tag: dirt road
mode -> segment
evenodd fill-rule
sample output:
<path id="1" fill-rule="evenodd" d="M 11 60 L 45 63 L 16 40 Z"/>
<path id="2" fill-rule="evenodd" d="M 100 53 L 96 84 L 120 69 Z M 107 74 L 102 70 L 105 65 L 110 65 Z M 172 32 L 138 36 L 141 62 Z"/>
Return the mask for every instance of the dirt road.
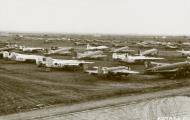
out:
<path id="1" fill-rule="evenodd" d="M 71 105 L 65 106 L 59 105 L 61 106 L 53 106 L 48 108 L 44 108 L 44 109 L 27 112 L 14 114 L 10 115 L 2 116 L 1 115 L 0 120 L 39 120 L 43 119 L 47 120 L 58 119 L 64 119 L 64 116 L 68 114 L 89 111 L 89 110 L 102 109 L 106 107 L 108 107 L 119 106 L 128 104 L 137 103 L 141 101 L 144 101 L 152 99 L 170 96 L 181 95 L 183 95 L 189 92 L 190 92 L 190 87 L 182 87 L 184 88 L 180 88 L 171 90 L 166 90 L 157 92 L 149 93 L 138 95 L 126 96 L 114 98 L 104 99 L 106 100 L 94 101 L 86 102 L 84 103 Z"/>

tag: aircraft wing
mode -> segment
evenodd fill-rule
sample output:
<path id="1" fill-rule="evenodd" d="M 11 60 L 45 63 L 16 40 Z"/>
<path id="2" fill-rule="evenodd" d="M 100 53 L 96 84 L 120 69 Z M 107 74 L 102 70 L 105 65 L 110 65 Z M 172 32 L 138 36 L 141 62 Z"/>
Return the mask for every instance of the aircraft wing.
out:
<path id="1" fill-rule="evenodd" d="M 113 73 L 117 73 L 130 74 L 136 74 L 140 72 L 138 72 L 125 69 L 119 69 L 117 70 L 112 71 Z"/>
<path id="2" fill-rule="evenodd" d="M 44 49 L 45 48 L 24 48 L 21 50 L 26 51 L 40 51 Z"/>
<path id="3" fill-rule="evenodd" d="M 176 49 L 178 47 L 174 46 L 168 45 L 166 47 L 173 49 Z"/>
<path id="4" fill-rule="evenodd" d="M 98 74 L 98 70 L 86 70 L 85 72 L 89 73 L 90 74 Z"/>
<path id="5" fill-rule="evenodd" d="M 66 49 L 59 49 L 57 50 L 51 50 L 46 54 L 58 54 L 56 53 L 64 54 L 69 53 L 71 52 Z"/>
<path id="6" fill-rule="evenodd" d="M 99 54 L 101 55 L 97 55 L 89 56 L 92 58 L 102 58 L 107 56 L 105 55 L 103 55 Z"/>
<path id="7" fill-rule="evenodd" d="M 43 50 L 45 48 L 30 48 L 33 50 Z"/>
<path id="8" fill-rule="evenodd" d="M 190 51 L 177 51 L 177 52 L 188 55 L 189 53 L 190 55 Z"/>
<path id="9" fill-rule="evenodd" d="M 161 58 L 151 57 L 140 57 L 138 58 L 134 58 L 132 59 L 139 60 L 161 60 L 165 58 Z"/>
<path id="10" fill-rule="evenodd" d="M 92 62 L 81 61 L 75 60 L 64 60 L 54 59 L 54 65 L 56 62 L 57 65 L 64 66 L 77 66 L 81 64 L 91 64 L 95 62 Z"/>
<path id="11" fill-rule="evenodd" d="M 62 47 L 64 48 L 60 48 L 54 51 L 60 52 L 63 51 L 68 51 L 72 49 L 72 47 Z"/>
<path id="12" fill-rule="evenodd" d="M 159 66 L 170 65 L 170 63 L 162 63 L 154 62 L 150 62 L 151 65 L 155 66 Z"/>
<path id="13" fill-rule="evenodd" d="M 167 70 L 155 71 L 152 73 L 158 73 L 163 74 L 174 73 L 178 71 L 180 69 L 176 68 L 178 69 Z"/>
<path id="14" fill-rule="evenodd" d="M 181 53 L 185 53 L 182 51 L 178 51 L 177 49 L 177 52 Z"/>
<path id="15" fill-rule="evenodd" d="M 77 66 L 81 64 L 91 64 L 95 62 L 70 62 L 68 63 L 63 63 L 66 65 L 74 65 L 75 66 L 76 65 Z"/>
<path id="16" fill-rule="evenodd" d="M 0 48 L 0 51 L 7 51 L 15 49 L 15 47 L 3 47 L 5 48 Z"/>
<path id="17" fill-rule="evenodd" d="M 49 54 L 64 54 L 62 55 L 67 54 L 71 54 L 71 51 L 67 50 L 64 50 L 60 51 L 55 51 Z"/>
<path id="18" fill-rule="evenodd" d="M 136 50 L 129 49 L 127 50 L 120 50 L 123 52 L 134 52 Z"/>
<path id="19" fill-rule="evenodd" d="M 150 57 L 146 57 L 145 60 L 161 60 L 165 58 L 160 58 Z"/>
<path id="20" fill-rule="evenodd" d="M 96 48 L 100 49 L 107 49 L 109 47 L 105 46 L 100 46 Z"/>

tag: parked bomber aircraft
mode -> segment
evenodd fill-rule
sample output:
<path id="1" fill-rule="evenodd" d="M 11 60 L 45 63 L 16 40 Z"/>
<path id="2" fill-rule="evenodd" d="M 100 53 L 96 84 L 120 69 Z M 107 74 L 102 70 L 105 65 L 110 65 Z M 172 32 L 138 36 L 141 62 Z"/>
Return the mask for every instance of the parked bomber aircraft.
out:
<path id="1" fill-rule="evenodd" d="M 182 45 L 186 46 L 190 46 L 190 42 L 183 42 Z"/>
<path id="2" fill-rule="evenodd" d="M 11 46 L 7 47 L 4 47 L 0 48 L 0 51 L 9 51 L 17 48 L 15 47 L 17 46 Z"/>
<path id="3" fill-rule="evenodd" d="M 118 55 L 117 53 L 113 53 L 112 56 L 113 59 L 119 59 L 121 61 L 129 63 L 142 63 L 146 61 L 159 60 L 165 59 L 163 58 L 151 57 L 139 55 L 137 56 L 131 56 L 127 54 L 120 55 L 122 54 Z"/>
<path id="4" fill-rule="evenodd" d="M 4 56 L 2 57 L 7 58 L 11 60 L 22 62 L 36 62 L 34 63 L 38 64 L 38 60 L 43 58 L 43 56 L 37 55 L 30 55 L 17 53 L 13 52 L 9 53 L 10 52 L 4 52 Z"/>
<path id="5" fill-rule="evenodd" d="M 144 56 L 153 56 L 158 55 L 158 49 L 154 48 L 152 49 L 151 49 L 144 51 L 143 52 L 139 51 L 139 55 Z"/>
<path id="6" fill-rule="evenodd" d="M 85 65 L 90 64 L 94 63 L 93 62 L 89 62 L 77 60 L 68 60 L 58 59 L 54 59 L 50 57 L 44 57 L 43 59 L 39 59 L 38 61 L 39 63 L 39 67 L 45 67 L 46 69 L 46 71 L 50 71 L 52 69 L 60 69 L 58 70 L 62 69 L 65 70 L 63 69 L 68 70 L 75 70 L 79 68 L 82 69 L 87 69 L 84 67 L 88 67 Z"/>
<path id="7" fill-rule="evenodd" d="M 105 50 L 109 48 L 110 47 L 104 46 L 90 46 L 90 44 L 87 44 L 87 50 Z"/>
<path id="8" fill-rule="evenodd" d="M 38 47 L 30 47 L 20 46 L 19 49 L 24 52 L 37 52 L 45 50 L 44 48 Z"/>
<path id="9" fill-rule="evenodd" d="M 178 47 L 174 45 L 167 44 L 166 46 L 165 44 L 165 48 L 168 49 L 178 49 Z"/>
<path id="10" fill-rule="evenodd" d="M 190 56 L 190 51 L 184 51 L 183 48 L 180 52 L 179 49 L 177 52 L 181 53 L 183 57 L 184 56 L 186 57 Z"/>
<path id="11" fill-rule="evenodd" d="M 95 70 L 87 70 L 84 72 L 90 73 L 88 74 L 99 75 L 106 75 L 117 76 L 120 75 L 118 76 L 122 75 L 135 74 L 140 73 L 138 72 L 130 70 L 130 68 L 125 66 L 119 66 L 117 67 L 94 67 Z"/>
<path id="12" fill-rule="evenodd" d="M 52 50 L 54 49 L 49 50 L 48 49 L 46 53 L 43 54 L 48 55 L 56 54 L 63 55 L 69 55 L 73 53 L 74 49 L 73 47 L 61 47 L 56 49 Z"/>
<path id="13" fill-rule="evenodd" d="M 24 36 L 22 35 L 16 34 L 14 38 L 15 40 L 19 40 L 24 39 Z"/>
<path id="14" fill-rule="evenodd" d="M 75 58 L 82 59 L 87 58 L 94 59 L 98 59 L 107 57 L 107 55 L 105 55 L 104 56 L 103 51 L 87 51 L 83 53 L 77 53 L 77 57 Z"/>
<path id="15" fill-rule="evenodd" d="M 86 43 L 80 42 L 76 42 L 74 43 L 76 46 L 85 45 L 86 45 Z"/>
<path id="16" fill-rule="evenodd" d="M 117 48 L 116 50 L 116 48 L 111 51 L 111 52 L 118 53 L 124 53 L 133 52 L 135 51 L 128 48 L 130 47 L 126 46 L 125 47 Z"/>
<path id="17" fill-rule="evenodd" d="M 142 47 L 147 48 L 151 46 L 147 44 L 149 43 L 143 42 L 139 42 L 141 43 L 135 43 L 140 47 Z"/>
<path id="18" fill-rule="evenodd" d="M 160 74 L 170 77 L 180 77 L 190 75 L 190 62 L 186 61 L 186 62 L 169 63 L 163 63 L 149 62 L 145 62 L 146 72 L 146 73 L 153 74 Z"/>

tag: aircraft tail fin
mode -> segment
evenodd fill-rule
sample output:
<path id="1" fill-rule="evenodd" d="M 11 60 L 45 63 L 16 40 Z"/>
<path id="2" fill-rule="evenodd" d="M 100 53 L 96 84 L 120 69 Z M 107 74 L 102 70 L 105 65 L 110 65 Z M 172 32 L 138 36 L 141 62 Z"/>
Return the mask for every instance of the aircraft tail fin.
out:
<path id="1" fill-rule="evenodd" d="M 103 72 L 102 67 L 100 66 L 98 66 L 98 74 L 102 74 Z"/>
<path id="2" fill-rule="evenodd" d="M 17 53 L 14 52 L 10 53 L 11 54 L 7 57 L 12 60 L 16 60 L 16 54 Z"/>
<path id="3" fill-rule="evenodd" d="M 46 54 L 49 53 L 49 49 L 45 48 L 47 49 L 44 49 L 44 53 Z"/>
<path id="4" fill-rule="evenodd" d="M 91 47 L 90 44 L 87 44 L 87 49 L 89 49 Z"/>
<path id="5" fill-rule="evenodd" d="M 145 68 L 147 69 L 152 67 L 152 65 L 150 61 L 145 61 L 144 64 Z"/>
<path id="6" fill-rule="evenodd" d="M 163 65 L 165 63 L 159 63 L 151 61 L 145 61 L 144 64 L 145 68 L 151 68 Z"/>
<path id="7" fill-rule="evenodd" d="M 113 53 L 112 56 L 113 59 L 117 59 L 117 53 Z"/>
<path id="8" fill-rule="evenodd" d="M 3 58 L 8 58 L 9 56 L 9 52 L 5 51 L 4 53 L 3 51 Z"/>
<path id="9" fill-rule="evenodd" d="M 142 55 L 142 53 L 140 49 L 138 49 L 138 55 Z"/>

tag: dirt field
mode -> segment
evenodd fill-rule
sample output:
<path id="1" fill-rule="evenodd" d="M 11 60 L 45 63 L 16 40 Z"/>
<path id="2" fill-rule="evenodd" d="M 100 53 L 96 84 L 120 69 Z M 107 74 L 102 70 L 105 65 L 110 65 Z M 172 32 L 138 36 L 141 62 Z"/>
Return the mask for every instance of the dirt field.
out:
<path id="1" fill-rule="evenodd" d="M 184 86 L 189 86 L 190 84 L 189 78 L 171 79 L 167 79 L 160 76 L 146 75 L 142 74 L 138 75 L 131 75 L 125 78 L 121 79 L 115 79 L 117 78 L 109 79 L 100 78 L 98 77 L 89 75 L 80 71 L 70 72 L 72 71 L 60 71 L 44 72 L 34 64 L 26 63 L 18 63 L 13 61 L 9 61 L 0 59 L 0 115 L 8 114 L 17 112 L 28 111 L 43 108 L 49 106 L 61 104 L 64 105 L 100 99 L 125 95 L 129 96 L 132 95 L 168 89 L 178 88 Z M 0 39 L 2 41 L 8 41 L 15 42 L 20 45 L 37 46 L 45 47 L 49 47 L 53 45 L 58 46 L 73 46 L 77 49 L 84 49 L 84 46 L 74 46 L 73 41 L 58 41 L 51 43 L 44 43 L 45 38 L 42 40 L 38 40 L 34 36 L 34 39 L 14 40 L 11 38 L 4 37 Z M 185 59 L 180 57 L 180 54 L 177 54 L 175 50 L 166 51 L 165 49 L 161 49 L 159 56 L 167 58 L 164 62 L 171 62 L 184 61 Z M 127 65 L 126 63 L 121 63 L 110 60 L 112 54 L 108 53 L 108 58 L 104 60 L 86 60 L 89 61 L 93 61 L 96 63 L 92 65 L 106 66 Z M 144 70 L 144 65 L 129 65 L 132 69 L 143 72 Z M 55 58 L 72 59 L 72 56 L 52 56 Z M 131 48 L 136 50 L 139 48 L 133 47 Z"/>

